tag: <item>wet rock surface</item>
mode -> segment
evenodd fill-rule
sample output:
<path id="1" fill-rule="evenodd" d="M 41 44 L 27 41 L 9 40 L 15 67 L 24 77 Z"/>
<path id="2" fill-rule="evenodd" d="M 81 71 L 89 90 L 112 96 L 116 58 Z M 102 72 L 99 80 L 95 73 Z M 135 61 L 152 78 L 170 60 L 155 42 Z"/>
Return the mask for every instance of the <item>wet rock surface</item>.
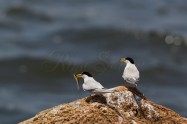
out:
<path id="1" fill-rule="evenodd" d="M 39 113 L 35 116 L 18 124 L 48 124 L 46 123 L 53 124 L 96 124 L 94 123 L 101 124 L 143 124 L 147 123 L 149 124 L 153 123 L 172 124 L 176 123 L 179 124 L 183 124 L 187 123 L 187 119 L 183 117 L 171 110 L 163 106 L 154 103 L 146 99 L 142 99 L 134 96 L 132 92 L 128 90 L 128 87 L 120 86 L 115 88 L 118 92 L 112 93 L 108 93 L 101 95 L 95 95 L 83 98 L 66 104 L 62 104 L 49 109 L 43 111 Z"/>

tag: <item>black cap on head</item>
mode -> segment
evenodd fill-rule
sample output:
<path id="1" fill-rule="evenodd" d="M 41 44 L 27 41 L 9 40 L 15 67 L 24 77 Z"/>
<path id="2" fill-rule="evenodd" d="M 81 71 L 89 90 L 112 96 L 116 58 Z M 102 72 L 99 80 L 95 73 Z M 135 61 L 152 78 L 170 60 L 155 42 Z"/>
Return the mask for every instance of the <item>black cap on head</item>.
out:
<path id="1" fill-rule="evenodd" d="M 132 58 L 128 57 L 125 59 L 128 60 L 133 64 L 134 64 L 134 60 Z"/>
<path id="2" fill-rule="evenodd" d="M 89 77 L 94 77 L 88 72 L 82 72 L 82 74 L 84 74 L 88 76 Z"/>

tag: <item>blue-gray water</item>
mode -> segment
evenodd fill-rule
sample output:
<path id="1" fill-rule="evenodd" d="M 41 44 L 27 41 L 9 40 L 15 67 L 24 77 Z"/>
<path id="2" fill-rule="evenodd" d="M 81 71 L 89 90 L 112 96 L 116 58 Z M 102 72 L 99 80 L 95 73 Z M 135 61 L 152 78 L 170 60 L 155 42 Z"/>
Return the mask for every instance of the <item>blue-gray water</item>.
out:
<path id="1" fill-rule="evenodd" d="M 146 0 L 93 0 L 1 0 L 0 3 L 0 120 L 2 124 L 11 124 L 16 123 L 31 117 L 42 110 L 62 103 L 69 102 L 90 94 L 81 90 L 77 91 L 75 82 L 72 76 L 75 72 L 88 71 L 92 73 L 97 80 L 107 87 L 122 86 L 124 82 L 121 76 L 125 65 L 119 62 L 121 57 L 130 56 L 134 58 L 141 74 L 141 78 L 139 84 L 139 89 L 151 100 L 159 104 L 166 106 L 180 114 L 187 117 L 187 58 L 187 4 L 185 0 L 154 0 L 150 1 Z"/>

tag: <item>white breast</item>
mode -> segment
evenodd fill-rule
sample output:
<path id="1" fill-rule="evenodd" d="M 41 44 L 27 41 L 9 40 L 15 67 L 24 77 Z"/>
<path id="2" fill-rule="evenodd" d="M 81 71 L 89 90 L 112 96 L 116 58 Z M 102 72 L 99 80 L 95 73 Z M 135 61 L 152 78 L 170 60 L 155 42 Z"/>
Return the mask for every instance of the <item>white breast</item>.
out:
<path id="1" fill-rule="evenodd" d="M 133 64 L 128 63 L 124 70 L 122 77 L 125 79 L 123 80 L 129 80 L 129 83 L 134 83 L 138 81 L 139 77 L 139 72 L 136 66 Z"/>

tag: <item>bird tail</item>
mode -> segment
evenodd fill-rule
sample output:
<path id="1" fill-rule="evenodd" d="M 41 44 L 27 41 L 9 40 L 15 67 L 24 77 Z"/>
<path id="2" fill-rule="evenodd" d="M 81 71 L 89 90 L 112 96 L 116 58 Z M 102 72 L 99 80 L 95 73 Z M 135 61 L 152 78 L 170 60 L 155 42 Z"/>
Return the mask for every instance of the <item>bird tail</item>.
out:
<path id="1" fill-rule="evenodd" d="M 91 92 L 97 94 L 107 93 L 111 93 L 118 92 L 116 90 L 112 89 L 95 89 Z"/>

